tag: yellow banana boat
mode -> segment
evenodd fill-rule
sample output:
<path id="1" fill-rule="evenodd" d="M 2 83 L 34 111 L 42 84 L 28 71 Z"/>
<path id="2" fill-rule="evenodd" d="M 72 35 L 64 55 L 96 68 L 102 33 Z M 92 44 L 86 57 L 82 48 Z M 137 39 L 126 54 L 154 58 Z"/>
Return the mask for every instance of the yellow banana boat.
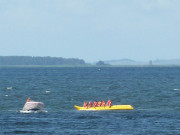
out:
<path id="1" fill-rule="evenodd" d="M 78 110 L 86 110 L 84 111 L 88 110 L 86 111 L 91 110 L 96 110 L 94 111 L 99 110 L 97 111 L 102 110 L 133 110 L 134 108 L 130 105 L 112 105 L 111 107 L 107 106 L 103 107 L 102 106 L 100 107 L 88 107 L 88 108 L 75 105 L 74 107 Z"/>

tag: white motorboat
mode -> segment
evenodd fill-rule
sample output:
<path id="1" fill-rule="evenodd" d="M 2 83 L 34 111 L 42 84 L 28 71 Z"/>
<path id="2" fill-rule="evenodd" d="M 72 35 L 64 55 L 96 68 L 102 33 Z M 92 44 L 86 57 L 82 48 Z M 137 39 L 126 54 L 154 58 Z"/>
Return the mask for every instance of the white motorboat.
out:
<path id="1" fill-rule="evenodd" d="M 31 101 L 27 101 L 24 106 L 22 111 L 39 111 L 43 110 L 44 106 L 44 103 L 43 102 Z"/>

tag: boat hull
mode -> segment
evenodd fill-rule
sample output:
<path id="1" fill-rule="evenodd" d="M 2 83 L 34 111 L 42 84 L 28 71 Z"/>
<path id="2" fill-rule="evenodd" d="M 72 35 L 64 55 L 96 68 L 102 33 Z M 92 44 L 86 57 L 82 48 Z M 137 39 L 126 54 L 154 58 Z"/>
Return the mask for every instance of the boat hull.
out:
<path id="1" fill-rule="evenodd" d="M 29 101 L 31 102 L 26 102 L 23 108 L 23 111 L 35 111 L 42 110 L 44 108 L 44 104 L 41 102 Z"/>
<path id="2" fill-rule="evenodd" d="M 87 107 L 82 107 L 75 105 L 74 107 L 78 110 L 85 110 L 83 111 L 93 110 L 97 111 L 104 110 L 133 110 L 134 108 L 130 105 L 114 105 L 110 107 L 107 106 L 103 107 L 91 107 L 85 108 Z"/>

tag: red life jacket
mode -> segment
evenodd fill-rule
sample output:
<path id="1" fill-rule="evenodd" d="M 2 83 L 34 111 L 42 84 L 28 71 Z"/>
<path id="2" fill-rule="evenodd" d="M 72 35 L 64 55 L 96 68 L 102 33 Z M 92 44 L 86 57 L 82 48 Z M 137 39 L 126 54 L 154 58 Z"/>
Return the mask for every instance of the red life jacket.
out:
<path id="1" fill-rule="evenodd" d="M 102 104 L 102 102 L 100 100 L 98 103 L 99 108 Z"/>
<path id="2" fill-rule="evenodd" d="M 29 99 L 28 97 L 27 102 L 30 102 L 30 98 Z"/>
<path id="3" fill-rule="evenodd" d="M 102 103 L 102 106 L 105 106 L 106 104 L 104 100 Z"/>
<path id="4" fill-rule="evenodd" d="M 110 101 L 112 100 L 108 100 L 107 105 L 110 106 L 112 102 Z"/>
<path id="5" fill-rule="evenodd" d="M 91 108 L 92 106 L 92 102 L 90 100 L 89 105 Z"/>
<path id="6" fill-rule="evenodd" d="M 87 102 L 84 102 L 84 103 L 83 107 L 87 107 Z"/>
<path id="7" fill-rule="evenodd" d="M 95 106 L 97 106 L 97 102 L 95 100 L 94 105 Z"/>

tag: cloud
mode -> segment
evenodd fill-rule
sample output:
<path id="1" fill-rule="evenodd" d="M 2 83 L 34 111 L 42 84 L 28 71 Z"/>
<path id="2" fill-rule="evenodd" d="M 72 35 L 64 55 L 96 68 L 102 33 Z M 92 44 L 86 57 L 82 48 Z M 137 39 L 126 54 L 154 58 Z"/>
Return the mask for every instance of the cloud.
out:
<path id="1" fill-rule="evenodd" d="M 11 45 L 15 45 L 11 52 L 13 52 L 14 48 L 24 48 L 24 52 L 33 53 L 35 56 L 33 49 L 35 47 L 38 55 L 38 47 L 45 49 L 39 53 L 49 53 L 58 55 L 65 54 L 67 58 L 71 53 L 82 54 L 84 58 L 88 52 L 92 52 L 95 54 L 99 50 L 103 52 L 116 52 L 118 58 L 120 49 L 125 54 L 130 50 L 134 51 L 144 47 L 144 50 L 151 46 L 152 45 L 162 47 L 162 44 L 167 46 L 168 42 L 173 41 L 175 45 L 179 36 L 180 6 L 180 0 L 105 0 L 99 0 L 95 1 L 89 0 L 13 0 L 9 1 L 5 0 L 0 0 L 0 46 L 4 46 L 1 48 L 7 48 L 7 52 Z M 74 51 L 70 53 L 66 50 L 71 50 Z M 137 53 L 133 54 L 137 56 Z M 51 48 L 53 48 L 51 53 Z M 25 50 L 26 45 L 26 52 Z"/>
<path id="2" fill-rule="evenodd" d="M 133 3 L 140 8 L 141 8 L 148 11 L 157 10 L 173 10 L 179 8 L 178 4 L 180 4 L 180 1 L 178 0 L 133 0 Z"/>

